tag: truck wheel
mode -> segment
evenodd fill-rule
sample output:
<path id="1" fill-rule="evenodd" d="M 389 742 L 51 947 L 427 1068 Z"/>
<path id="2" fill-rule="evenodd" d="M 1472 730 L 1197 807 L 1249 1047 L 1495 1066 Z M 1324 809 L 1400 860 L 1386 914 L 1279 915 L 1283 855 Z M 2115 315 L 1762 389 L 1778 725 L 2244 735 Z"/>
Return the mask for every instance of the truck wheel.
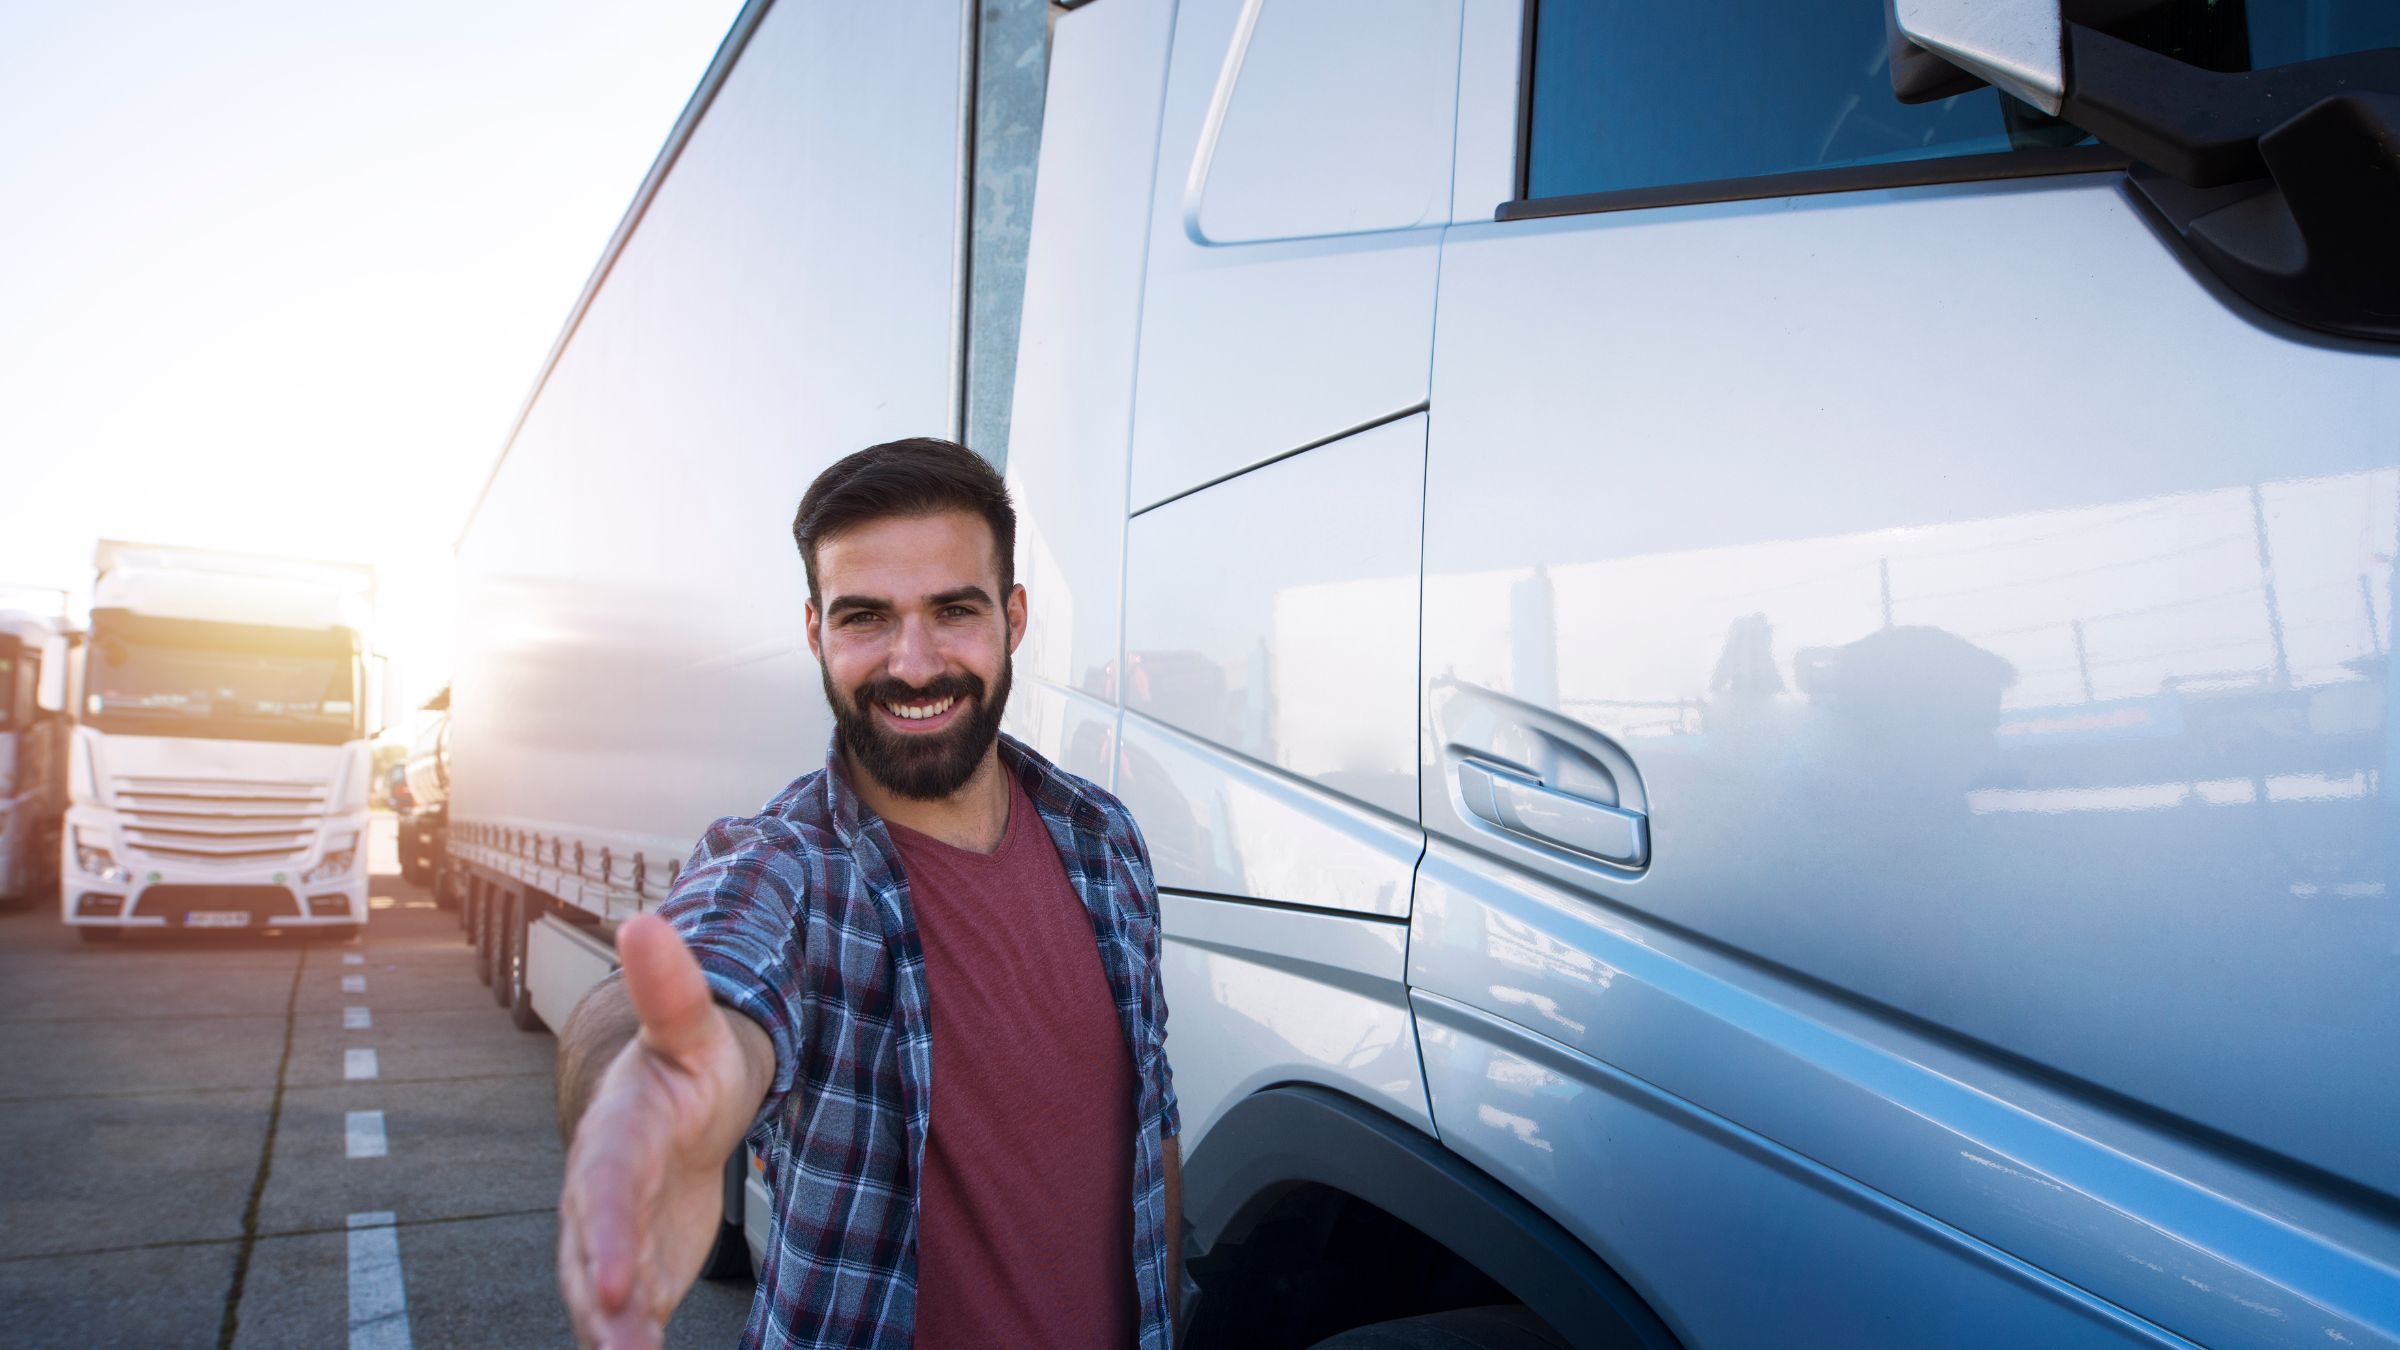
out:
<path id="1" fill-rule="evenodd" d="M 1570 1343 L 1520 1304 L 1458 1310 L 1395 1320 L 1352 1329 L 1317 1343 L 1315 1350 L 1566 1350 Z"/>
<path id="2" fill-rule="evenodd" d="M 506 913 L 507 949 L 507 1005 L 511 1021 L 521 1031 L 539 1031 L 543 1026 L 531 1003 L 527 981 L 529 925 L 526 918 L 524 898 L 520 894 L 511 896 Z"/>
<path id="3" fill-rule="evenodd" d="M 510 967 L 512 959 L 512 918 L 517 901 L 515 891 L 505 895 L 496 895 L 487 899 L 486 945 L 489 952 L 491 969 L 490 990 L 495 1003 L 504 1009 L 510 1006 Z"/>
<path id="4" fill-rule="evenodd" d="M 468 935 L 475 957 L 475 969 L 480 982 L 487 985 L 492 982 L 494 969 L 491 915 L 492 904 L 488 887 L 478 886 L 469 908 Z"/>
<path id="5" fill-rule="evenodd" d="M 754 1278 L 743 1222 L 742 1209 L 748 1152 L 746 1145 L 738 1145 L 726 1164 L 724 1190 L 726 1210 L 721 1220 L 715 1242 L 705 1260 L 700 1277 L 712 1281 L 746 1281 Z"/>

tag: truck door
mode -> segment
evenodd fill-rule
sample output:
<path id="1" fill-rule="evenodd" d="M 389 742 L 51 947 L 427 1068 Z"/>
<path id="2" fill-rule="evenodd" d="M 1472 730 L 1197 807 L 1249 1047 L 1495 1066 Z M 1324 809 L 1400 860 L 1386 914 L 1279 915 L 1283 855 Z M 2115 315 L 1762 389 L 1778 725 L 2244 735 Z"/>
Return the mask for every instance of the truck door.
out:
<path id="1" fill-rule="evenodd" d="M 1150 226 L 1129 472 L 1118 790 L 1144 825 L 1165 899 L 1166 973 L 1188 1147 L 1241 1093 L 1285 1081 L 1331 1083 L 1423 1125 L 1427 1118 L 1401 983 L 1410 875 L 1421 851 L 1414 667 L 1428 376 L 1440 234 L 1450 218 L 1459 0 L 1189 0 L 1176 8 Z"/>
<path id="2" fill-rule="evenodd" d="M 2400 493 L 2400 362 L 2392 348 L 2306 330 L 2252 308 L 2193 258 L 2128 185 L 2124 157 L 1989 89 L 1913 107 L 1893 99 L 1883 7 L 1872 0 L 1657 5 L 1541 0 L 1518 48 L 1467 52 L 1468 70 L 1501 61 L 1524 76 L 1517 200 L 1445 237 L 1430 404 L 1422 658 L 1427 832 L 1409 953 L 1430 1091 L 1443 1139 L 1553 1206 L 1695 1343 L 2070 1343 L 2128 1335 L 2091 1296 L 2211 1345 L 2392 1336 L 2390 1278 L 2365 1275 L 2395 1232 L 2337 1216 L 2353 1203 L 2391 1215 L 2400 1177 L 2388 1125 L 2400 1109 L 2400 898 L 2394 895 L 2392 600 Z M 2150 4 L 2128 33 L 2185 61 L 2233 71 L 2400 43 L 2400 14 L 2378 2 L 2191 4 Z M 2275 1206 L 2304 1232 L 2347 1235 L 2306 1257 L 2238 1209 Z M 1973 1304 L 1984 1320 L 1900 1334 L 1891 1321 Z M 2074 1289 L 2004 1270 L 2021 1259 Z"/>

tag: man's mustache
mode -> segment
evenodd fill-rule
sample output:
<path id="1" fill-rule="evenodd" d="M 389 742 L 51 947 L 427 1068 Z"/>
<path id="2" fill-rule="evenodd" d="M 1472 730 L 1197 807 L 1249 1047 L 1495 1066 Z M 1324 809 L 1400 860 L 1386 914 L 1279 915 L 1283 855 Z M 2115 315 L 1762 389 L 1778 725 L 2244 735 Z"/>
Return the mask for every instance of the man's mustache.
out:
<path id="1" fill-rule="evenodd" d="M 971 674 L 953 673 L 939 677 L 923 685 L 914 685 L 889 677 L 867 681 L 852 692 L 852 699 L 861 707 L 871 704 L 902 704 L 935 701 L 954 697 L 965 698 L 980 704 L 985 696 L 986 685 L 980 678 Z"/>

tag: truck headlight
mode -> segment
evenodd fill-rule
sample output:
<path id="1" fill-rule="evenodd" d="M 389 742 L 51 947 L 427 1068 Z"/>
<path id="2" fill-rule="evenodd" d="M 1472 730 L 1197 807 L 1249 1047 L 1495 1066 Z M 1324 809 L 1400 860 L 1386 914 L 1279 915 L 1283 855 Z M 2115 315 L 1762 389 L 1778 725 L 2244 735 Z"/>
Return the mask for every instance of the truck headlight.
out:
<path id="1" fill-rule="evenodd" d="M 76 844 L 76 858 L 80 870 L 106 884 L 119 885 L 131 884 L 132 876 L 129 870 L 117 864 L 108 848 L 88 843 L 79 837 Z"/>
<path id="2" fill-rule="evenodd" d="M 345 875 L 352 870 L 356 860 L 357 835 L 353 835 L 328 849 L 320 861 L 303 875 L 303 882 L 314 883 Z"/>

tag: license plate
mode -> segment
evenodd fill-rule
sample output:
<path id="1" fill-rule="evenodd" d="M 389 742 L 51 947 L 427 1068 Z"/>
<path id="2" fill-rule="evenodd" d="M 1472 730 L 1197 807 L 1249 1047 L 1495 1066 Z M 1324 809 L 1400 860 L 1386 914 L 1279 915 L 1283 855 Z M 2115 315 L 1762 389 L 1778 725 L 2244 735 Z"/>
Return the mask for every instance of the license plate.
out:
<path id="1" fill-rule="evenodd" d="M 187 912 L 186 925 L 190 927 L 244 927 L 250 924 L 252 916 L 248 911 L 224 911 L 196 910 Z"/>

